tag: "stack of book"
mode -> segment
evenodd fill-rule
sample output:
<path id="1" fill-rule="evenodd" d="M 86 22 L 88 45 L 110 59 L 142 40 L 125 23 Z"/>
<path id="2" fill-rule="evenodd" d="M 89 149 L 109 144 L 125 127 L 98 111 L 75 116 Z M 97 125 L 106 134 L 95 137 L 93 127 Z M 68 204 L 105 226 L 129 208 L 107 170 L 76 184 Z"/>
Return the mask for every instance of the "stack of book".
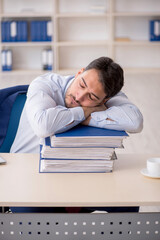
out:
<path id="1" fill-rule="evenodd" d="M 53 136 L 46 138 L 44 143 L 41 145 L 40 158 L 40 172 L 113 172 L 114 163 L 117 158 L 115 152 L 115 148 L 123 148 L 123 139 L 129 135 L 124 131 L 120 131 L 105 129 L 94 127 L 79 125 L 66 132 L 57 134 Z"/>

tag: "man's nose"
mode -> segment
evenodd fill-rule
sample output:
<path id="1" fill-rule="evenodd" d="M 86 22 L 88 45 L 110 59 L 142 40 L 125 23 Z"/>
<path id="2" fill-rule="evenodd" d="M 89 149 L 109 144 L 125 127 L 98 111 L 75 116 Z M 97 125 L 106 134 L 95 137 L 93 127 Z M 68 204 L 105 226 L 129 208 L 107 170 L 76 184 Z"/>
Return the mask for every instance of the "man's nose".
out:
<path id="1" fill-rule="evenodd" d="M 76 101 L 81 102 L 85 99 L 86 93 L 86 91 L 85 90 L 81 90 L 77 92 L 76 97 Z"/>

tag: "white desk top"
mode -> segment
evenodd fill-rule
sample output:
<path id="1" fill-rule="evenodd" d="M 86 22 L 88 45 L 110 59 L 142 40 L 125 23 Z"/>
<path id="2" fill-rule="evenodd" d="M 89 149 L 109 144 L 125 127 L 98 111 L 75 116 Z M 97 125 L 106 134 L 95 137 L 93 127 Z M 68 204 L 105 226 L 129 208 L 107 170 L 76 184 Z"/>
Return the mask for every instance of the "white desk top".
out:
<path id="1" fill-rule="evenodd" d="M 140 173 L 140 170 L 145 167 L 147 158 L 157 156 L 145 155 L 134 155 L 124 154 L 118 155 L 118 159 L 115 163 L 115 167 L 114 172 L 110 173 L 43 173 L 39 173 L 39 158 L 38 154 L 8 154 L 4 153 L 0 155 L 7 160 L 7 165 L 0 165 L 0 206 L 147 206 L 160 205 L 160 179 L 153 179 L 145 177 Z"/>

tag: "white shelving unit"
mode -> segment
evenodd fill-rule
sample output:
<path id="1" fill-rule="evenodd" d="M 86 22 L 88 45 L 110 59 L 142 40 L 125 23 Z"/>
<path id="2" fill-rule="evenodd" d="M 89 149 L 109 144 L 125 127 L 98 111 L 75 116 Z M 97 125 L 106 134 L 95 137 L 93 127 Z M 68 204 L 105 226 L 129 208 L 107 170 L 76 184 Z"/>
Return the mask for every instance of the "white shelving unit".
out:
<path id="1" fill-rule="evenodd" d="M 149 20 L 156 19 L 160 19 L 160 1 L 154 0 L 101 0 L 31 0 L 0 0 L 0 21 L 7 19 L 51 19 L 53 23 L 53 37 L 51 42 L 15 42 L 5 43 L 0 41 L 0 50 L 8 48 L 13 50 L 13 68 L 12 72 L 2 72 L 0 69 L 0 75 L 15 74 L 30 74 L 35 73 L 40 74 L 45 72 L 41 70 L 41 51 L 45 48 L 51 48 L 53 51 L 53 71 L 63 74 L 72 74 L 78 69 L 88 64 L 91 60 L 104 55 L 112 58 L 122 66 L 126 71 L 134 73 L 147 71 L 150 72 L 160 72 L 160 42 L 149 42 Z M 105 8 L 100 8 L 102 4 Z"/>

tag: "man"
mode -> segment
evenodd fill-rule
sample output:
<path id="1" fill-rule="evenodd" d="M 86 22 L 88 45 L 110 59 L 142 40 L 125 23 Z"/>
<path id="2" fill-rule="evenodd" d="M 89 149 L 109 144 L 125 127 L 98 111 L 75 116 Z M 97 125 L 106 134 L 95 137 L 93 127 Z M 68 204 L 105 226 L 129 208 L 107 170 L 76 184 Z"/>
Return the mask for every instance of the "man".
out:
<path id="1" fill-rule="evenodd" d="M 81 69 L 75 76 L 69 76 L 65 77 L 52 73 L 48 73 L 37 78 L 31 83 L 28 90 L 26 103 L 22 113 L 16 137 L 11 149 L 11 152 L 19 152 L 34 153 L 39 152 L 39 139 L 47 137 L 59 132 L 63 132 L 75 126 L 80 123 L 87 125 L 118 130 L 124 130 L 130 132 L 141 132 L 143 125 L 143 119 L 142 115 L 137 107 L 129 101 L 125 94 L 120 91 L 124 83 L 123 71 L 121 67 L 108 57 L 100 57 L 89 64 L 85 69 Z M 138 211 L 138 207 L 120 207 L 111 207 L 109 208 L 76 208 L 70 209 L 69 211 L 74 212 L 78 211 L 85 212 L 91 212 L 96 209 L 112 212 Z M 12 208 L 12 211 L 29 212 L 52 212 L 66 211 L 66 208 L 15 208 L 17 209 Z"/>
<path id="2" fill-rule="evenodd" d="M 26 103 L 22 113 L 16 137 L 11 149 L 11 152 L 19 152 L 34 153 L 39 152 L 39 139 L 42 138 L 53 135 L 56 133 L 66 131 L 80 123 L 87 125 L 118 130 L 123 130 L 136 133 L 141 131 L 143 127 L 143 119 L 142 115 L 137 107 L 129 101 L 125 94 L 120 91 L 123 86 L 124 82 L 123 72 L 122 68 L 111 59 L 106 57 L 100 57 L 89 64 L 86 68 L 82 69 L 75 76 L 69 76 L 65 77 L 52 73 L 48 73 L 37 78 L 31 83 L 28 90 Z"/>

